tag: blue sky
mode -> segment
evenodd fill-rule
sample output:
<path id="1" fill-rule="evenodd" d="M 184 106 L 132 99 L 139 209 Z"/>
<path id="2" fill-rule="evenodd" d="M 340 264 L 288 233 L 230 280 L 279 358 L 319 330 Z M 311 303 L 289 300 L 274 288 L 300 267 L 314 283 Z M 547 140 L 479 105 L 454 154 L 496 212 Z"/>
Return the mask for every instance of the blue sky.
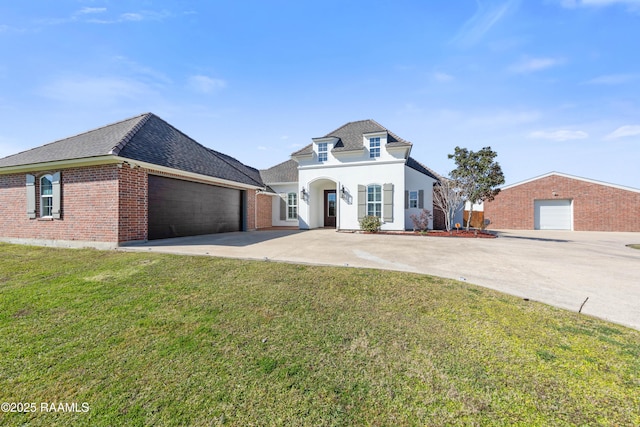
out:
<path id="1" fill-rule="evenodd" d="M 0 0 L 0 157 L 146 112 L 153 112 L 203 144 L 233 156 L 254 167 L 265 168 L 288 159 L 290 153 L 347 122 L 371 118 L 414 144 L 412 156 L 444 175 L 455 166 L 447 157 L 457 145 L 475 150 L 487 145 L 496 150 L 508 183 L 515 183 L 553 170 L 640 189 L 640 0 L 572 0 L 342 1 L 252 1 Z"/>

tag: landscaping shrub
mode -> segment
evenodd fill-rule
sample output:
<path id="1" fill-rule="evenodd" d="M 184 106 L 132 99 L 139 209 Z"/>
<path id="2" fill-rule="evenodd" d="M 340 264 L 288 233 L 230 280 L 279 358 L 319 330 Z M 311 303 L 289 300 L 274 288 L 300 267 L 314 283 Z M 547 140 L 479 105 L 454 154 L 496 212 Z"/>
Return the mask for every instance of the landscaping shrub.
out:
<path id="1" fill-rule="evenodd" d="M 411 214 L 410 217 L 413 223 L 414 231 L 418 230 L 424 232 L 428 230 L 429 226 L 429 222 L 432 218 L 432 215 L 430 211 L 426 209 L 422 209 L 419 215 Z"/>
<path id="2" fill-rule="evenodd" d="M 380 230 L 381 224 L 380 218 L 376 216 L 365 216 L 359 221 L 361 229 L 368 232 L 376 232 Z"/>

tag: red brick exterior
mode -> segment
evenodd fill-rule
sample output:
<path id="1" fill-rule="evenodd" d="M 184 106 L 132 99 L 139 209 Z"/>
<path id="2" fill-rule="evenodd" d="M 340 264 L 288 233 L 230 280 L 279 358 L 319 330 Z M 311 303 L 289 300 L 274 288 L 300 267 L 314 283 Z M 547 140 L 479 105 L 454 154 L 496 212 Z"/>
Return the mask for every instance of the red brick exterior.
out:
<path id="1" fill-rule="evenodd" d="M 147 240 L 148 234 L 148 175 L 147 171 L 141 168 L 131 168 L 125 165 L 118 169 L 119 195 L 118 213 L 119 219 L 119 233 L 118 242 Z"/>
<path id="2" fill-rule="evenodd" d="M 116 164 L 92 167 L 61 169 L 62 207 L 62 217 L 58 220 L 40 219 L 39 197 L 36 198 L 37 219 L 27 219 L 26 173 L 0 175 L 0 233 L 1 237 L 49 240 L 72 240 L 106 242 L 118 242 L 118 218 L 114 213 L 119 199 L 118 188 L 118 172 Z M 48 171 L 30 172 L 38 178 L 47 173 L 58 172 L 54 170 Z M 36 179 L 36 195 L 40 192 L 39 179 Z"/>
<path id="3" fill-rule="evenodd" d="M 267 195 L 263 194 L 258 194 L 257 199 L 256 224 L 258 229 L 263 228 L 267 228 L 272 227 L 272 196 Z"/>
<path id="4" fill-rule="evenodd" d="M 121 167 L 114 165 L 106 165 L 0 175 L 0 237 L 18 239 L 52 240 L 121 243 L 131 241 L 146 240 L 148 236 L 148 171 L 140 167 L 132 168 L 125 164 Z M 26 173 L 30 173 L 38 178 L 46 173 L 61 172 L 61 219 L 45 219 L 40 217 L 39 178 L 35 185 L 37 218 L 33 219 L 27 217 Z M 263 214 L 256 213 L 256 191 L 249 188 L 246 192 L 247 230 L 256 230 L 256 217 Z M 271 207 L 269 203 L 268 210 L 269 219 L 271 214 Z M 169 176 L 180 177 L 179 175 L 163 174 Z M 263 201 L 258 208 L 264 206 Z"/>
<path id="5" fill-rule="evenodd" d="M 640 232 L 640 216 L 636 214 L 640 211 L 640 193 L 610 186 L 567 177 L 558 175 L 551 175 L 503 190 L 496 196 L 495 201 L 484 203 L 484 216 L 492 222 L 487 228 L 496 229 L 534 229 L 534 200 L 563 199 L 571 199 L 573 204 L 573 228 L 577 231 L 617 231 Z"/>
<path id="6" fill-rule="evenodd" d="M 247 221 L 246 228 L 247 231 L 251 231 L 256 230 L 256 199 L 257 195 L 255 190 L 245 190 L 246 198 L 246 204 L 247 202 L 246 211 L 246 217 Z"/>

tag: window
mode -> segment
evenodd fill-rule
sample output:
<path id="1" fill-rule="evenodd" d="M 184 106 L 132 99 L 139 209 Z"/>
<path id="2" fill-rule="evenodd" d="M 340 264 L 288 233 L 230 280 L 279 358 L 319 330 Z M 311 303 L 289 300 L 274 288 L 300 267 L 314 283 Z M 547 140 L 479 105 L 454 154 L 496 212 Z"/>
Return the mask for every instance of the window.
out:
<path id="1" fill-rule="evenodd" d="M 418 208 L 418 191 L 410 191 L 409 194 L 409 208 Z"/>
<path id="2" fill-rule="evenodd" d="M 376 137 L 374 138 L 370 138 L 369 141 L 369 152 L 370 158 L 373 158 L 380 157 L 380 137 Z"/>
<path id="3" fill-rule="evenodd" d="M 297 193 L 293 192 L 289 192 L 287 196 L 287 220 L 295 220 L 298 218 L 297 213 Z"/>
<path id="4" fill-rule="evenodd" d="M 367 187 L 367 215 L 381 217 L 382 211 L 382 189 L 380 185 L 371 185 Z"/>
<path id="5" fill-rule="evenodd" d="M 41 217 L 53 217 L 53 179 L 52 175 L 47 174 L 40 178 L 40 209 Z"/>
<path id="6" fill-rule="evenodd" d="M 319 162 L 323 162 L 327 161 L 328 155 L 328 150 L 327 143 L 319 143 L 318 146 L 318 160 Z"/>

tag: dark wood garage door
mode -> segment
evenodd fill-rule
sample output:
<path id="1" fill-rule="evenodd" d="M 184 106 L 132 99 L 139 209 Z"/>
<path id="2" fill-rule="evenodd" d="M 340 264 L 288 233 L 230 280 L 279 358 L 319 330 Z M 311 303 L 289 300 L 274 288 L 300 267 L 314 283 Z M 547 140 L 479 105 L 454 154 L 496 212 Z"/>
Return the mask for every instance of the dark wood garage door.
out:
<path id="1" fill-rule="evenodd" d="M 243 206 L 241 190 L 227 188 L 157 176 L 149 175 L 148 182 L 148 236 L 150 240 L 157 239 L 237 231 L 242 231 Z"/>

